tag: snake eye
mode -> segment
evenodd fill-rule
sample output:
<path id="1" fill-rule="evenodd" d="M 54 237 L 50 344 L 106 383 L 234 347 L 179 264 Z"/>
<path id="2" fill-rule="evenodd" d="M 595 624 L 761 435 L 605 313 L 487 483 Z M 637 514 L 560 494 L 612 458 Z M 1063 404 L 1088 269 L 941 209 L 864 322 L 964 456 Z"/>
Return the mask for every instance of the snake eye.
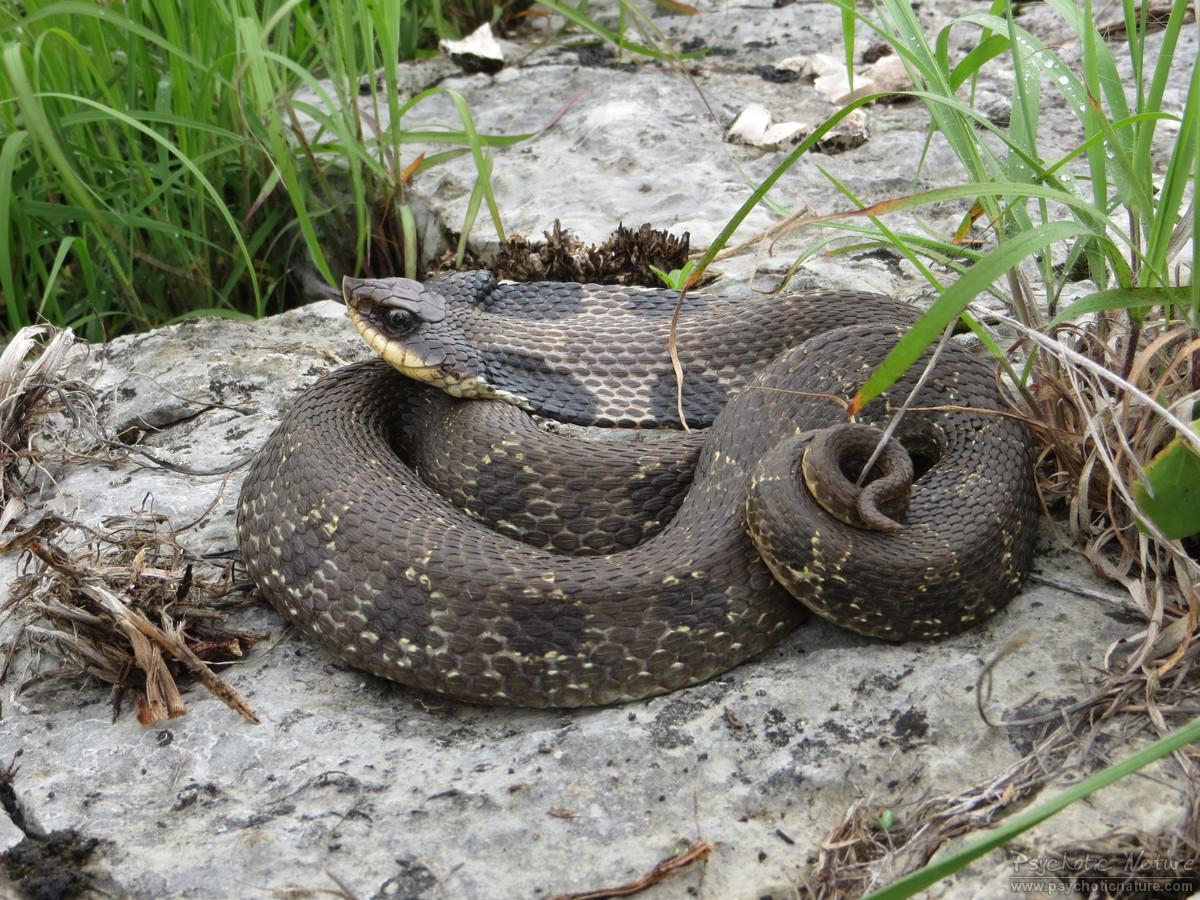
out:
<path id="1" fill-rule="evenodd" d="M 385 320 L 390 331 L 397 334 L 402 334 L 411 330 L 417 322 L 413 313 L 407 310 L 401 309 L 392 309 L 386 313 Z"/>

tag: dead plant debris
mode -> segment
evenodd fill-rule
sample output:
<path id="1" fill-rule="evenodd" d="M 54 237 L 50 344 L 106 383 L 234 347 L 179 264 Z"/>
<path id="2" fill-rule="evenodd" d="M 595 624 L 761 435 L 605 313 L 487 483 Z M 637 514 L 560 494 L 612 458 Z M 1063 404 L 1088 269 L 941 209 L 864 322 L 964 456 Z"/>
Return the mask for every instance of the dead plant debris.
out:
<path id="1" fill-rule="evenodd" d="M 1018 848 L 1009 847 L 1014 872 L 1023 872 L 1029 880 L 1041 880 L 1039 876 L 1048 871 L 1073 896 L 1087 897 L 1091 900 L 1118 900 L 1123 897 L 1138 900 L 1180 900 L 1193 896 L 1200 883 L 1200 845 L 1196 831 L 1199 824 L 1194 791 L 1185 833 L 1150 835 L 1143 832 L 1113 835 L 1087 842 L 1064 844 L 1046 851 L 1039 851 L 1037 857 L 1025 856 Z"/>
<path id="2" fill-rule="evenodd" d="M 1093 693 L 1083 700 L 1016 723 L 1015 728 L 1041 724 L 1044 732 L 1023 758 L 1001 773 L 956 792 L 907 800 L 904 795 L 911 785 L 901 785 L 887 801 L 864 798 L 854 802 L 823 840 L 815 864 L 796 868 L 805 900 L 845 900 L 865 895 L 925 865 L 949 841 L 996 823 L 1013 807 L 1031 800 L 1051 781 L 1069 770 L 1089 774 L 1109 761 L 1105 751 L 1115 743 L 1162 736 L 1200 713 L 1195 702 L 1200 644 L 1192 643 L 1176 663 L 1169 680 L 1159 680 L 1153 668 L 1100 673 Z M 1191 896 L 1187 894 L 1133 892 L 1135 869 L 1145 875 L 1151 860 L 1162 872 L 1199 885 L 1197 863 L 1200 858 L 1200 813 L 1195 772 L 1200 749 L 1192 747 L 1173 757 L 1182 771 L 1179 782 L 1187 798 L 1185 821 L 1161 834 L 1114 834 L 1097 841 L 1066 844 L 1038 856 L 1066 861 L 1047 877 L 1078 882 L 1081 896 L 1091 898 Z"/>
<path id="3" fill-rule="evenodd" d="M 0 532 L 7 531 L 0 552 L 19 552 L 21 575 L 9 585 L 9 595 L 0 608 L 0 619 L 16 618 L 16 635 L 5 648 L 0 682 L 6 680 L 19 653 L 27 663 L 16 692 L 65 676 L 88 674 L 110 685 L 114 720 L 120 712 L 124 695 L 131 694 L 140 724 L 147 726 L 185 713 L 180 679 L 196 680 L 250 721 L 259 721 L 235 690 L 212 672 L 209 665 L 239 660 L 263 635 L 226 629 L 221 623 L 228 609 L 248 602 L 233 589 L 232 565 L 204 560 L 182 545 L 166 517 L 148 510 L 109 518 L 93 527 L 44 509 L 27 509 L 26 498 L 54 483 L 50 468 L 97 459 L 114 460 L 122 446 L 103 437 L 91 387 L 63 374 L 74 338 L 70 330 L 38 326 L 20 330 L 0 358 Z M 64 429 L 53 424 L 56 413 L 68 417 L 71 427 Z M 47 658 L 59 661 L 57 668 L 44 669 Z"/>
<path id="4" fill-rule="evenodd" d="M 48 426 L 52 415 L 66 411 L 66 404 L 70 403 L 72 416 L 94 416 L 94 400 L 92 387 L 81 381 L 66 378 L 61 374 L 69 351 L 76 343 L 72 330 L 43 326 L 32 326 L 19 330 L 0 356 L 0 533 L 25 512 L 24 497 L 46 465 L 86 455 L 87 450 L 69 449 L 60 430 Z"/>
<path id="5" fill-rule="evenodd" d="M 664 288 L 662 280 L 650 269 L 651 265 L 665 272 L 683 268 L 688 259 L 690 235 L 677 236 L 646 223 L 635 230 L 620 225 L 610 237 L 599 245 L 586 245 L 556 220 L 551 230 L 544 232 L 545 241 L 529 241 L 519 235 L 502 242 L 494 260 L 487 263 L 498 279 L 518 281 L 548 281 L 611 284 Z"/>
<path id="6" fill-rule="evenodd" d="M 28 675 L 17 691 L 57 677 L 86 673 L 112 686 L 113 718 L 119 714 L 124 696 L 131 693 L 139 722 L 145 727 L 187 712 L 178 682 L 183 675 L 201 683 L 227 705 L 255 724 L 258 720 L 237 691 L 212 672 L 209 665 L 237 661 L 265 635 L 226 629 L 220 624 L 228 609 L 248 602 L 233 591 L 231 564 L 219 568 L 193 554 L 177 540 L 164 515 L 144 513 L 107 519 L 80 548 L 68 552 L 53 540 L 70 523 L 51 519 L 25 546 L 27 571 L 13 582 L 9 599 L 0 610 L 0 614 L 18 616 L 22 625 L 0 673 L 5 678 L 17 649 L 27 649 L 36 664 L 47 653 L 64 664 L 56 670 Z"/>
<path id="7" fill-rule="evenodd" d="M 698 862 L 706 860 L 717 844 L 709 842 L 699 842 L 682 852 L 662 860 L 652 870 L 632 881 L 618 886 L 574 893 L 556 895 L 550 900 L 608 900 L 614 898 L 631 896 L 672 877 Z"/>
<path id="8" fill-rule="evenodd" d="M 1181 653 L 1196 635 L 1200 617 L 1200 562 L 1188 549 L 1195 545 L 1165 538 L 1140 522 L 1131 485 L 1143 480 L 1143 466 L 1166 446 L 1176 432 L 1163 410 L 1186 420 L 1200 389 L 1200 340 L 1189 326 L 1158 311 L 1130 333 L 1121 323 L 1101 318 L 1086 329 L 1065 327 L 1058 335 L 1046 335 L 1013 317 L 992 313 L 996 319 L 1033 345 L 1039 356 L 1028 404 L 1038 413 L 1029 423 L 1044 445 L 1042 494 L 1046 505 L 1066 504 L 1072 536 L 1099 574 L 1127 589 L 1130 605 L 1144 617 L 1149 627 L 1128 642 L 1140 646 L 1127 665 L 1131 668 L 1144 664 L 1162 644 L 1160 639 L 1176 621 L 1173 652 Z"/>

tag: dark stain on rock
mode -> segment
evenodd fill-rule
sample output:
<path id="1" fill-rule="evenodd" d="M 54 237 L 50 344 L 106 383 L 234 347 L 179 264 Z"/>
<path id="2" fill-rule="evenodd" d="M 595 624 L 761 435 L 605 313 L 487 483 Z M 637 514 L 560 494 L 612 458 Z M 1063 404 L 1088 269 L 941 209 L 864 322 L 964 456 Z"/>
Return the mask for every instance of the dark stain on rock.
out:
<path id="1" fill-rule="evenodd" d="M 435 738 L 435 742 L 444 749 L 459 745 L 473 742 L 479 739 L 479 735 L 477 731 L 470 727 L 463 725 Z"/>
<path id="2" fill-rule="evenodd" d="M 1045 737 L 1052 730 L 1061 724 L 1061 720 L 1056 717 L 1048 721 L 1024 725 L 1011 726 L 1007 728 L 1007 735 L 1010 743 L 1019 755 L 1023 757 L 1029 754 L 1035 745 Z M 1078 699 L 1071 695 L 1064 698 L 1053 700 L 1046 698 L 1022 706 L 1004 716 L 1003 721 L 1019 721 L 1037 718 L 1060 708 L 1074 704 Z"/>
<path id="3" fill-rule="evenodd" d="M 693 744 L 695 738 L 680 726 L 690 723 L 709 709 L 706 704 L 691 700 L 677 699 L 667 703 L 648 727 L 652 744 L 666 750 Z"/>
<path id="4" fill-rule="evenodd" d="M 930 730 L 926 713 L 912 706 L 902 713 L 899 709 L 893 710 L 889 721 L 892 726 L 892 734 L 903 750 L 907 750 L 923 742 L 928 735 Z"/>
<path id="5" fill-rule="evenodd" d="M 791 741 L 794 734 L 794 728 L 788 721 L 786 715 L 777 709 L 771 708 L 763 717 L 764 730 L 763 735 L 767 743 L 774 747 L 780 748 L 785 746 Z"/>
<path id="6" fill-rule="evenodd" d="M 849 727 L 839 722 L 832 720 L 828 720 L 821 724 L 821 728 L 839 743 L 854 743 L 860 739 L 853 734 Z"/>
<path id="7" fill-rule="evenodd" d="M 868 678 L 863 678 L 853 690 L 857 694 L 870 694 L 876 691 L 894 692 L 900 687 L 902 680 L 912 673 L 913 669 L 910 667 L 893 676 L 885 673 L 879 673 Z"/>
<path id="8" fill-rule="evenodd" d="M 1140 614 L 1131 609 L 1124 607 L 1117 607 L 1110 609 L 1103 609 L 1103 615 L 1124 626 L 1140 624 L 1144 622 L 1144 617 Z"/>
<path id="9" fill-rule="evenodd" d="M 810 737 L 804 737 L 792 748 L 792 757 L 797 765 L 806 765 L 820 762 L 830 756 L 830 743 L 822 738 Z"/>
<path id="10" fill-rule="evenodd" d="M 100 843 L 98 839 L 85 837 L 73 829 L 62 829 L 40 836 L 30 834 L 7 853 L 4 859 L 4 866 L 9 877 L 26 900 L 55 900 L 83 895 L 93 885 L 93 877 L 85 868 L 93 852 Z"/>
<path id="11" fill-rule="evenodd" d="M 797 81 L 801 77 L 798 72 L 788 69 L 780 69 L 770 65 L 761 65 L 750 68 L 750 73 L 759 77 L 771 83 L 788 83 Z"/>
<path id="12" fill-rule="evenodd" d="M 429 869 L 419 863 L 405 860 L 397 860 L 400 867 L 398 872 L 384 882 L 373 896 L 372 900 L 419 900 L 423 897 L 429 896 L 428 892 L 437 886 L 438 880 Z"/>

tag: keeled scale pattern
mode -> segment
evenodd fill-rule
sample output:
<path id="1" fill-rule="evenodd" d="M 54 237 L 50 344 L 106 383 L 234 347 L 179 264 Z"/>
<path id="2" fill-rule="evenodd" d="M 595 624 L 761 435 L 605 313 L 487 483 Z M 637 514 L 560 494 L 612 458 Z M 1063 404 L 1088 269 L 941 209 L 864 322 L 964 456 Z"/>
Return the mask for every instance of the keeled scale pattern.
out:
<path id="1" fill-rule="evenodd" d="M 785 353 L 761 369 L 757 387 L 740 391 L 716 420 L 700 453 L 695 481 L 674 519 L 649 540 L 622 552 L 575 558 L 521 544 L 497 533 L 433 493 L 401 456 L 416 462 L 441 454 L 447 471 L 460 470 L 462 488 L 489 484 L 502 507 L 493 519 L 553 521 L 578 485 L 599 485 L 595 446 L 582 442 L 532 450 L 547 437 L 522 423 L 520 411 L 497 403 L 473 403 L 468 425 L 444 424 L 464 407 L 375 363 L 348 367 L 320 381 L 305 394 L 271 437 L 247 477 L 239 505 L 238 538 L 251 576 L 277 608 L 334 653 L 368 671 L 457 699 L 544 707 L 604 704 L 644 697 L 707 679 L 774 643 L 802 619 L 802 610 L 770 574 L 742 523 L 756 462 L 782 439 L 842 420 L 842 407 L 810 393 L 848 397 L 895 341 L 895 329 L 877 325 L 836 331 Z M 955 630 L 1009 600 L 1028 566 L 1036 520 L 1027 435 L 1021 425 L 986 413 L 926 413 L 953 444 L 979 442 L 964 458 L 950 455 L 918 481 L 917 491 L 933 490 L 928 504 L 915 495 L 899 552 L 855 529 L 841 548 L 824 512 L 800 508 L 799 551 L 786 548 L 785 530 L 756 520 L 756 529 L 779 556 L 772 564 L 801 585 L 804 601 L 855 626 L 893 637 Z M 953 348 L 920 396 L 920 407 L 951 403 L 976 408 L 1001 409 L 988 366 Z M 824 322 L 906 318 L 884 299 L 838 293 L 800 304 Z M 422 445 L 424 437 L 460 427 L 498 429 L 505 452 L 457 455 L 465 446 Z M 948 574 L 939 604 L 966 597 L 967 607 L 932 608 L 925 600 L 932 570 Z M 595 509 L 593 535 L 612 527 L 599 491 L 582 504 Z M 772 472 L 757 477 L 757 494 L 772 497 L 791 478 Z M 633 345 L 627 326 L 611 364 L 630 378 L 627 354 Z M 629 481 L 637 471 L 671 471 L 659 461 L 624 463 Z M 601 404 L 624 419 L 620 396 L 640 394 L 620 387 Z M 724 314 L 705 306 L 698 312 L 720 333 Z M 691 331 L 698 346 L 720 353 L 719 340 Z M 776 316 L 795 316 L 795 305 L 775 302 Z M 548 500 L 536 496 L 539 484 L 552 485 Z"/>

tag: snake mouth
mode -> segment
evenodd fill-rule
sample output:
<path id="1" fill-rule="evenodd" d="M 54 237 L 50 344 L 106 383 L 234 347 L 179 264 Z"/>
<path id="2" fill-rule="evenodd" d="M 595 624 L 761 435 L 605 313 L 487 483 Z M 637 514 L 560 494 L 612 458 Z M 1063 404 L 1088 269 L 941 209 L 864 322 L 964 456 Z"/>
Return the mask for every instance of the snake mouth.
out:
<path id="1" fill-rule="evenodd" d="M 392 302 L 380 302 L 378 296 L 359 290 L 365 282 L 347 278 L 343 282 L 343 293 L 347 315 L 368 345 L 389 365 L 407 377 L 438 388 L 457 398 L 499 400 L 533 412 L 533 406 L 527 398 L 493 385 L 477 372 L 453 372 L 454 359 L 441 342 L 416 330 L 399 335 L 387 326 L 388 313 L 395 309 L 408 309 L 414 306 L 401 296 Z M 441 322 L 440 316 L 433 320 L 435 324 Z"/>

